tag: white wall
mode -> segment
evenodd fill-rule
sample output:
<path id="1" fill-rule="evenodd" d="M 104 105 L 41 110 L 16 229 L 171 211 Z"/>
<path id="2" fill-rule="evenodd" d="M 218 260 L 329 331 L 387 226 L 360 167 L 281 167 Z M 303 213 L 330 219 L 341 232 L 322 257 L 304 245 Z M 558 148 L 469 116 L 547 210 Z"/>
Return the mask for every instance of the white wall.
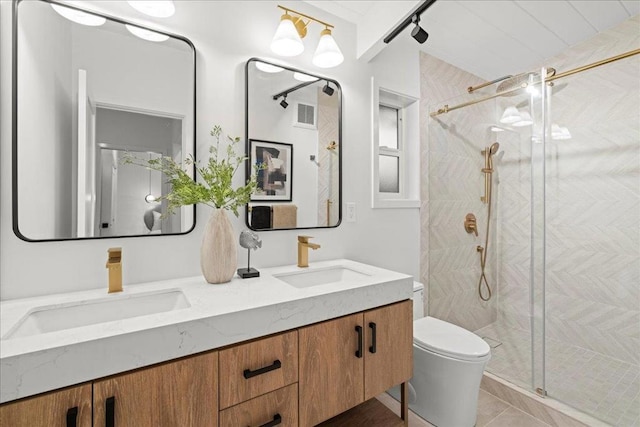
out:
<path id="1" fill-rule="evenodd" d="M 336 79 L 341 83 L 344 97 L 343 112 L 343 201 L 357 203 L 357 223 L 342 223 L 339 228 L 313 230 L 314 240 L 323 246 L 310 255 L 311 261 L 345 257 L 416 275 L 418 271 L 419 245 L 418 209 L 393 210 L 369 208 L 370 186 L 371 130 L 370 107 L 371 97 L 370 82 L 371 74 L 387 70 L 388 88 L 412 86 L 403 93 L 418 95 L 419 89 L 417 58 L 410 63 L 391 63 L 380 57 L 371 65 L 356 61 L 355 28 L 350 24 L 299 2 L 205 2 L 177 2 L 178 11 L 175 16 L 152 26 L 186 36 L 195 44 L 197 51 L 197 155 L 206 158 L 210 126 L 219 122 L 231 135 L 242 134 L 244 122 L 244 63 L 251 57 L 273 58 L 268 46 L 279 20 L 278 3 L 295 8 L 336 25 L 333 33 L 345 56 L 345 62 L 335 69 L 319 70 L 310 63 L 321 28 L 312 23 L 305 41 L 306 51 L 301 56 L 285 61 L 278 59 L 274 61 Z M 11 205 L 10 114 L 10 40 L 11 22 L 10 3 L 2 1 L 1 18 L 1 112 L 1 196 L 0 297 L 6 299 L 107 286 L 104 264 L 108 247 L 123 246 L 123 279 L 125 284 L 161 279 L 200 275 L 199 254 L 202 232 L 210 210 L 199 205 L 196 229 L 188 235 L 45 243 L 26 243 L 16 238 L 11 229 Z M 251 257 L 257 267 L 295 263 L 297 231 L 259 232 L 264 246 Z M 124 2 L 88 2 L 82 3 L 144 24 L 145 20 Z M 246 228 L 242 214 L 240 219 L 231 218 L 237 233 Z M 240 264 L 245 259 L 246 250 L 238 252 Z M 235 183 L 240 184 L 245 178 L 238 173 Z"/>
<path id="2" fill-rule="evenodd" d="M 19 26 L 21 43 L 20 58 L 19 81 L 20 91 L 26 94 L 18 104 L 20 121 L 19 134 L 24 143 L 20 145 L 19 156 L 21 164 L 19 184 L 20 204 L 19 229 L 26 238 L 39 239 L 71 234 L 71 173 L 72 145 L 71 98 L 72 90 L 71 67 L 71 28 L 66 22 L 50 14 L 48 9 L 36 4 L 25 4 L 25 12 L 31 18 Z M 3 70 L 8 69 L 12 61 L 3 59 Z M 10 96 L 3 96 L 3 100 L 10 101 Z M 45 137 L 48 143 L 41 144 Z M 45 70 L 41 64 L 48 64 Z M 10 146 L 10 138 L 5 143 Z"/>

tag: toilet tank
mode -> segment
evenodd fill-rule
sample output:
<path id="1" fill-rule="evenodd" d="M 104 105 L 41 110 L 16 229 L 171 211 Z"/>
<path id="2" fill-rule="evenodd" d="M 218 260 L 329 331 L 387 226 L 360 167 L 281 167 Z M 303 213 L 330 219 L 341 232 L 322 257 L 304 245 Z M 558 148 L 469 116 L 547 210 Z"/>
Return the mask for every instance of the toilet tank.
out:
<path id="1" fill-rule="evenodd" d="M 413 303 L 413 319 L 415 320 L 424 317 L 424 287 L 422 283 L 413 281 L 413 298 L 412 296 Z"/>

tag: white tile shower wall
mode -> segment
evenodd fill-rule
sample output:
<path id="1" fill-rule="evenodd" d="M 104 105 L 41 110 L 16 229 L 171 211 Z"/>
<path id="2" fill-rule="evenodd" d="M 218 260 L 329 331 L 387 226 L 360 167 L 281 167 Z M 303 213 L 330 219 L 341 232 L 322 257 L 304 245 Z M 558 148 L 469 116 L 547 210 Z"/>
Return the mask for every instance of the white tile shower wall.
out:
<path id="1" fill-rule="evenodd" d="M 475 248 L 479 245 L 484 246 L 487 206 L 480 201 L 484 188 L 484 178 L 480 170 L 485 164 L 480 151 L 493 142 L 488 127 L 494 113 L 493 104 L 481 104 L 473 108 L 452 112 L 430 119 L 429 113 L 442 106 L 442 102 L 450 99 L 470 85 L 481 83 L 481 79 L 425 53 L 421 55 L 421 177 L 421 279 L 427 285 L 429 294 L 429 315 L 445 320 L 471 330 L 492 323 L 496 318 L 496 298 L 487 303 L 480 300 L 477 289 L 480 272 L 479 254 Z M 477 218 L 479 236 L 470 235 L 464 230 L 463 221 L 467 213 L 474 213 Z M 489 265 L 487 269 L 487 276 L 493 292 L 498 294 L 493 268 Z M 488 259 L 494 258 L 496 253 L 494 244 L 490 248 Z"/>
<path id="2" fill-rule="evenodd" d="M 547 146 L 547 332 L 550 337 L 636 365 L 640 363 L 640 221 L 640 57 L 635 56 L 557 81 L 551 101 L 551 121 L 571 130 L 572 139 L 552 141 Z M 544 62 L 561 71 L 640 48 L 640 14 L 621 24 Z"/>

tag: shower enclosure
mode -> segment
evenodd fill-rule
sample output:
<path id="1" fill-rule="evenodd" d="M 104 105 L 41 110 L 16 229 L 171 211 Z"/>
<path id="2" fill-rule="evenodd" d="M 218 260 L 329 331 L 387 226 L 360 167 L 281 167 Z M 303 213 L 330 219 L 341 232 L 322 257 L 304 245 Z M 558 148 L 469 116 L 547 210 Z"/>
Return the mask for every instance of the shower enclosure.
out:
<path id="1" fill-rule="evenodd" d="M 562 402 L 609 424 L 623 426 L 640 426 L 640 55 L 635 55 L 570 75 L 545 67 L 522 76 L 513 90 L 497 84 L 429 107 L 428 134 L 428 254 L 429 314 L 465 327 L 483 337 L 493 349 L 487 371 L 522 388 Z M 485 191 L 485 157 L 482 152 L 498 141 L 499 147 L 493 155 L 491 207 L 481 201 Z M 483 270 L 476 249 L 488 240 L 484 271 L 493 296 L 487 302 L 478 296 L 477 285 Z M 471 212 L 477 219 L 477 236 L 469 230 L 465 219 Z M 485 234 L 488 210 L 492 209 L 489 237 Z"/>

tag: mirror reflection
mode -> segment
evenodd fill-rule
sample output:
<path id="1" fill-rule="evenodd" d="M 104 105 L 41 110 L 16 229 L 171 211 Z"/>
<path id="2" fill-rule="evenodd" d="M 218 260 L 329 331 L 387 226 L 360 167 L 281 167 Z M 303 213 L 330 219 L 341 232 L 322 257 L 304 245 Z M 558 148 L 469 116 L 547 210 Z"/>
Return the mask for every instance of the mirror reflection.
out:
<path id="1" fill-rule="evenodd" d="M 247 64 L 247 153 L 252 167 L 247 173 L 257 173 L 258 190 L 253 196 L 247 210 L 247 226 L 258 231 L 280 229 L 337 227 L 341 219 L 341 89 L 336 81 L 279 66 L 257 59 L 250 59 Z"/>
<path id="2" fill-rule="evenodd" d="M 53 240 L 185 233 L 192 229 L 195 221 L 193 206 L 183 207 L 177 214 L 164 216 L 167 204 L 157 200 L 170 190 L 160 174 L 135 165 L 123 164 L 122 159 L 127 152 L 142 159 L 168 155 L 179 162 L 194 151 L 195 68 L 193 46 L 185 39 L 164 34 L 46 1 L 23 1 L 18 3 L 16 32 L 17 54 L 15 69 L 17 92 L 14 107 L 17 118 L 17 135 L 14 141 L 17 159 L 14 165 L 14 231 L 24 240 Z"/>

